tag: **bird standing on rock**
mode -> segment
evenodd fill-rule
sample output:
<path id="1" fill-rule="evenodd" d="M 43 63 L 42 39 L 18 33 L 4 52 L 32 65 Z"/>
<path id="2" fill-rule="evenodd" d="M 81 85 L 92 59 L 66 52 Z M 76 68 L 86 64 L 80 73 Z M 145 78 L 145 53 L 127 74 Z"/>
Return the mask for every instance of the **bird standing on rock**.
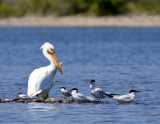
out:
<path id="1" fill-rule="evenodd" d="M 111 97 L 111 95 L 119 95 L 117 94 L 111 94 L 102 90 L 101 88 L 96 88 L 95 85 L 95 80 L 91 80 L 90 83 L 90 90 L 92 95 L 98 100 L 100 100 L 100 98 Z"/>
<path id="2" fill-rule="evenodd" d="M 69 97 L 72 96 L 70 92 L 68 90 L 67 91 L 65 87 L 60 87 L 61 92 L 65 97 Z"/>
<path id="3" fill-rule="evenodd" d="M 78 94 L 78 89 L 77 88 L 73 88 L 73 89 L 67 91 L 71 91 L 72 96 L 74 100 L 80 103 L 92 102 L 95 100 L 93 98 L 84 96 L 83 94 L 79 93 Z"/>
<path id="4" fill-rule="evenodd" d="M 55 54 L 54 48 L 55 47 L 48 42 L 46 42 L 41 46 L 40 50 L 41 48 L 43 52 L 43 55 L 50 61 L 50 65 L 36 69 L 31 73 L 28 81 L 28 94 L 27 92 L 28 97 L 32 98 L 33 97 L 37 96 L 39 94 L 43 92 L 41 91 L 45 91 L 49 92 L 49 91 L 53 86 L 54 82 L 54 78 L 56 73 L 57 67 L 58 69 L 63 76 L 62 68 L 61 70 L 62 63 L 59 63 L 57 58 Z"/>

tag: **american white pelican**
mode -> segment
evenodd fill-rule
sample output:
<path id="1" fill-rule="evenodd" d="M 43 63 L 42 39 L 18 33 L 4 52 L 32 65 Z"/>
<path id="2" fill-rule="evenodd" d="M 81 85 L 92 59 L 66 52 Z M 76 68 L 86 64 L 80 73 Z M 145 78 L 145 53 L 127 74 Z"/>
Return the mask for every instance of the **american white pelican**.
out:
<path id="1" fill-rule="evenodd" d="M 126 103 L 134 101 L 135 94 L 136 92 L 140 92 L 141 91 L 134 90 L 130 90 L 130 93 L 125 95 L 116 96 L 112 96 L 112 98 L 116 100 L 120 103 Z"/>
<path id="2" fill-rule="evenodd" d="M 60 87 L 61 92 L 64 96 L 68 97 L 72 96 L 70 92 L 68 90 L 67 91 L 65 87 Z"/>
<path id="3" fill-rule="evenodd" d="M 44 56 L 50 61 L 50 65 L 36 69 L 31 73 L 28 81 L 28 94 L 27 92 L 28 97 L 32 98 L 39 94 L 44 90 L 48 92 L 49 92 L 49 91 L 52 87 L 54 83 L 54 77 L 56 73 L 57 67 L 63 76 L 63 73 L 61 67 L 62 63 L 59 63 L 57 58 L 55 54 L 54 48 L 55 47 L 48 42 L 46 42 L 39 48 L 42 49 L 43 53 Z"/>
<path id="4" fill-rule="evenodd" d="M 73 89 L 67 91 L 73 91 L 71 93 L 74 100 L 80 103 L 90 102 L 94 101 L 94 99 L 90 97 L 87 97 L 80 93 L 78 93 L 78 89 L 77 88 L 73 88 Z"/>

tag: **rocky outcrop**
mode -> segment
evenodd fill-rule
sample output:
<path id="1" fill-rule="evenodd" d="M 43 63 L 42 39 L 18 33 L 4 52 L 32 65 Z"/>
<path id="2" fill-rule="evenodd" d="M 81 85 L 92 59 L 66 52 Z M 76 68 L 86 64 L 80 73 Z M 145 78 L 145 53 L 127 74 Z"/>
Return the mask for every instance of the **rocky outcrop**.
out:
<path id="1" fill-rule="evenodd" d="M 33 102 L 42 103 L 72 103 L 73 101 L 73 100 L 66 98 L 54 99 L 56 98 L 49 98 L 45 100 L 41 99 L 43 98 L 29 99 L 21 99 L 17 97 L 15 97 L 11 99 L 4 99 L 0 98 L 0 103 L 8 103 L 12 102 L 23 103 L 29 103 Z"/>

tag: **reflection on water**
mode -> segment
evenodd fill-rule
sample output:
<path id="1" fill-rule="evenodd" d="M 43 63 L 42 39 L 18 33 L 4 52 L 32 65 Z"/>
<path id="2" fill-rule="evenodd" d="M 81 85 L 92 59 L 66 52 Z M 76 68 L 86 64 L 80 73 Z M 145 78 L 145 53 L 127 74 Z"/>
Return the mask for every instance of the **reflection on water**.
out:
<path id="1" fill-rule="evenodd" d="M 54 105 L 55 104 L 48 104 L 34 103 L 29 103 L 28 105 L 28 109 L 32 112 L 31 113 L 35 111 L 48 111 L 52 109 L 52 110 L 55 109 L 61 109 L 59 107 Z"/>

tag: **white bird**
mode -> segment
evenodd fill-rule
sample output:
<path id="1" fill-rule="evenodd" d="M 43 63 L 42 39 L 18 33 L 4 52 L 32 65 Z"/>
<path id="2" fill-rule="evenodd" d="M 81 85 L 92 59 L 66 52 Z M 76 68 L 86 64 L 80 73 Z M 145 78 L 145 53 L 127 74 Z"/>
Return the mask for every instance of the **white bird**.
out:
<path id="1" fill-rule="evenodd" d="M 65 97 L 69 97 L 72 96 L 70 92 L 68 90 L 67 91 L 65 87 L 60 87 L 61 92 Z"/>
<path id="2" fill-rule="evenodd" d="M 90 97 L 87 97 L 80 93 L 78 93 L 78 89 L 77 88 L 73 88 L 73 89 L 67 91 L 73 91 L 71 93 L 74 100 L 77 102 L 81 103 L 92 102 L 94 101 L 94 99 Z"/>
<path id="3" fill-rule="evenodd" d="M 17 93 L 17 97 L 23 99 L 29 99 L 29 97 L 21 92 L 18 94 Z"/>
<path id="4" fill-rule="evenodd" d="M 90 90 L 92 95 L 98 100 L 100 100 L 100 98 L 110 97 L 110 95 L 113 95 L 107 92 L 105 92 L 100 88 L 96 88 L 95 85 L 95 80 L 91 80 L 90 83 Z M 115 93 L 114 95 L 116 95 Z"/>
<path id="5" fill-rule="evenodd" d="M 28 91 L 27 93 L 28 97 L 32 98 L 39 94 L 44 90 L 46 90 L 48 93 L 49 91 L 52 87 L 54 83 L 54 77 L 56 73 L 57 67 L 63 76 L 63 73 L 61 67 L 62 63 L 59 63 L 55 54 L 54 48 L 55 47 L 48 42 L 46 42 L 41 46 L 40 50 L 41 48 L 43 52 L 43 55 L 50 61 L 50 65 L 36 69 L 31 73 L 28 81 Z"/>
<path id="6" fill-rule="evenodd" d="M 120 103 L 127 103 L 135 101 L 134 100 L 135 94 L 136 92 L 140 92 L 141 91 L 134 90 L 130 90 L 130 93 L 125 95 L 114 96 L 110 97 L 116 100 Z"/>

